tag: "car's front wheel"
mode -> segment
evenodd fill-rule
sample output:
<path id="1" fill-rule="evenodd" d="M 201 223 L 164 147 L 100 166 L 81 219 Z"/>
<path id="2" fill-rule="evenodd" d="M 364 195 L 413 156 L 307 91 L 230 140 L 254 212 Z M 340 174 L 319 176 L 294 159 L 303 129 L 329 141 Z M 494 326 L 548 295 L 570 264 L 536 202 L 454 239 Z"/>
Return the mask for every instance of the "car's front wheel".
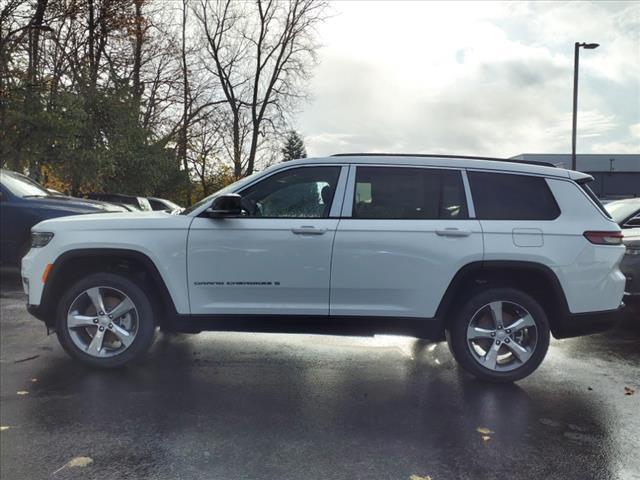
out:
<path id="1" fill-rule="evenodd" d="M 66 291 L 62 297 L 57 309 L 56 332 L 61 345 L 71 356 L 91 366 L 105 368 L 120 367 L 147 351 L 153 340 L 156 326 L 152 306 L 146 293 L 130 279 L 124 276 L 110 273 L 96 273 L 83 278 Z"/>
<path id="2" fill-rule="evenodd" d="M 512 382 L 523 378 L 530 374 L 540 365 L 548 349 L 550 334 L 546 313 L 537 301 L 524 292 L 510 288 L 493 288 L 476 293 L 458 311 L 446 333 L 451 352 L 462 367 L 475 376 L 485 380 L 501 382 Z"/>

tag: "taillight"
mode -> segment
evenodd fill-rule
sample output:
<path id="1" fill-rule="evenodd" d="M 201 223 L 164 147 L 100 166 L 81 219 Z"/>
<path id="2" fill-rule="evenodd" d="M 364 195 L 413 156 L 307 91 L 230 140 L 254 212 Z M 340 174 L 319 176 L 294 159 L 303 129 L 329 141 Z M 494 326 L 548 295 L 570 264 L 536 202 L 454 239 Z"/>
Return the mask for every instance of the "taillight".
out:
<path id="1" fill-rule="evenodd" d="M 584 231 L 584 237 L 589 241 L 594 244 L 601 245 L 621 245 L 623 240 L 623 235 L 621 231 L 616 232 L 606 231 Z"/>

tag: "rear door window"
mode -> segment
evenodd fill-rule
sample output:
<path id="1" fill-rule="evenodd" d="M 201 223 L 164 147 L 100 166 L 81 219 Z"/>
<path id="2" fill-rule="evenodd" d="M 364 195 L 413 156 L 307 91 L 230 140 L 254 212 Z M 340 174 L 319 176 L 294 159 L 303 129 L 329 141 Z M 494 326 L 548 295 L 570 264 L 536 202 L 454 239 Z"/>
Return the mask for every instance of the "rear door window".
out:
<path id="1" fill-rule="evenodd" d="M 476 215 L 479 220 L 552 220 L 560 216 L 560 210 L 544 178 L 534 176 L 470 171 L 468 174 Z"/>
<path id="2" fill-rule="evenodd" d="M 357 167 L 352 218 L 381 219 L 467 219 L 468 215 L 464 188 L 460 171 L 439 169 L 393 167 Z"/>

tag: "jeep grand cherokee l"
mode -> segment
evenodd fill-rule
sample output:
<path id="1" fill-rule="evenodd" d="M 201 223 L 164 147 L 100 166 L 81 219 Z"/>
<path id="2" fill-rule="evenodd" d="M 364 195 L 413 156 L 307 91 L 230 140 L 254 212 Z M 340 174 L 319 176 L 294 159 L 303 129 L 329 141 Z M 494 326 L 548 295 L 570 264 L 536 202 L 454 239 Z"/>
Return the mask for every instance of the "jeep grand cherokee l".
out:
<path id="1" fill-rule="evenodd" d="M 618 267 L 625 250 L 620 231 L 586 185 L 591 176 L 549 166 L 465 157 L 356 154 L 285 162 L 236 182 L 177 215 L 146 213 L 89 215 L 44 221 L 33 228 L 33 247 L 21 262 L 29 310 L 55 331 L 64 349 L 74 358 L 96 367 L 114 367 L 133 361 L 151 345 L 156 327 L 180 332 L 221 331 L 300 332 L 367 335 L 381 333 L 403 334 L 440 341 L 446 339 L 458 363 L 474 376 L 493 381 L 516 381 L 535 370 L 546 354 L 551 333 L 558 339 L 595 332 L 611 326 L 622 301 L 625 279 Z"/>

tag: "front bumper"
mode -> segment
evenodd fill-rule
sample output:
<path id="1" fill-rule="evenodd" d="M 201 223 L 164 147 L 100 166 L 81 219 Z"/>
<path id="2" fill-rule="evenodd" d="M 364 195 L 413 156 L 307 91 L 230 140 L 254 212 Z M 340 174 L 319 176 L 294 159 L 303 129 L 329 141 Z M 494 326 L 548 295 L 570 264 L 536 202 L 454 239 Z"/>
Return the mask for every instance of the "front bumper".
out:
<path id="1" fill-rule="evenodd" d="M 40 305 L 27 304 L 27 310 L 29 314 L 30 314 L 39 320 L 43 321 L 43 322 L 47 323 L 47 316 L 43 309 Z"/>
<path id="2" fill-rule="evenodd" d="M 623 317 L 624 304 L 621 304 L 619 308 L 612 310 L 596 312 L 591 312 L 575 314 L 568 314 L 558 322 L 553 330 L 554 337 L 558 339 L 569 338 L 603 332 L 615 326 Z"/>

